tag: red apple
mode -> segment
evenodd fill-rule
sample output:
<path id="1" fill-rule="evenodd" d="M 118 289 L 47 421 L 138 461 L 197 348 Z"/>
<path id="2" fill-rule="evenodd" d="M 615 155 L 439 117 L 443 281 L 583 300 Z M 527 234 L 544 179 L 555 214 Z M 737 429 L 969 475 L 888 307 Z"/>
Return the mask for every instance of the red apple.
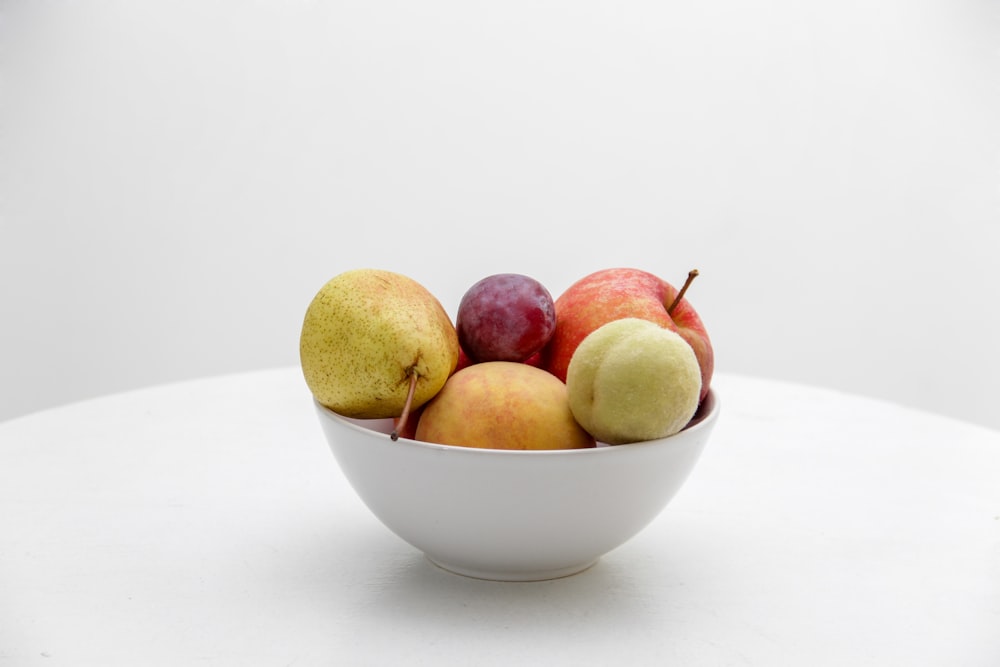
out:
<path id="1" fill-rule="evenodd" d="M 666 281 L 648 272 L 632 268 L 612 268 L 595 272 L 581 279 L 569 287 L 555 302 L 557 325 L 553 336 L 542 352 L 541 366 L 564 381 L 570 360 L 578 345 L 587 335 L 608 322 L 629 317 L 645 319 L 676 332 L 690 344 L 699 363 L 702 376 L 701 399 L 707 394 L 714 369 L 714 353 L 709 337 L 699 315 L 682 294 L 698 271 L 692 271 L 680 293 L 681 299 L 675 304 L 679 290 Z"/>
<path id="2" fill-rule="evenodd" d="M 541 363 L 541 351 L 535 353 L 528 358 L 523 362 L 528 365 L 540 368 L 542 367 Z"/>
<path id="3" fill-rule="evenodd" d="M 460 370 L 475 363 L 468 355 L 460 345 L 459 352 L 459 358 L 456 367 L 452 373 L 452 374 L 456 373 Z"/>

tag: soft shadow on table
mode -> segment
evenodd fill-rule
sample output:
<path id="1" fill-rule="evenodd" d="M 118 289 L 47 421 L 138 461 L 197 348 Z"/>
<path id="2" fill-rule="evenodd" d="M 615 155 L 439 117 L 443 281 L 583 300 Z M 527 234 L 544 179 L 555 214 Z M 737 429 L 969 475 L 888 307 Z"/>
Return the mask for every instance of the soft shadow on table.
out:
<path id="1" fill-rule="evenodd" d="M 396 616 L 412 623 L 416 617 L 429 626 L 460 625 L 475 617 L 481 622 L 508 623 L 515 618 L 548 617 L 558 626 L 560 617 L 566 620 L 584 617 L 597 621 L 604 617 L 620 622 L 642 617 L 642 611 L 650 605 L 649 592 L 617 562 L 613 555 L 609 555 L 584 572 L 555 580 L 532 582 L 502 582 L 473 579 L 440 569 L 418 552 L 413 551 L 395 561 L 381 576 L 381 582 L 368 600 L 367 611 L 374 617 L 384 619 Z"/>
<path id="2" fill-rule="evenodd" d="M 649 619 L 675 616 L 681 621 L 698 595 L 691 570 L 698 561 L 697 546 L 677 544 L 667 554 L 638 538 L 607 555 L 586 571 L 564 578 L 538 582 L 501 582 L 473 579 L 440 569 L 422 554 L 377 524 L 356 524 L 348 531 L 340 531 L 336 539 L 291 547 L 302 550 L 283 570 L 284 584 L 297 591 L 298 603 L 312 609 L 300 612 L 344 619 L 344 608 L 349 608 L 349 617 L 362 628 L 376 623 L 391 631 L 414 637 L 436 636 L 446 629 L 459 633 L 479 627 L 492 627 L 503 633 L 536 632 L 542 627 L 552 637 L 579 630 L 582 623 L 597 628 L 630 628 L 629 632 L 649 631 Z"/>

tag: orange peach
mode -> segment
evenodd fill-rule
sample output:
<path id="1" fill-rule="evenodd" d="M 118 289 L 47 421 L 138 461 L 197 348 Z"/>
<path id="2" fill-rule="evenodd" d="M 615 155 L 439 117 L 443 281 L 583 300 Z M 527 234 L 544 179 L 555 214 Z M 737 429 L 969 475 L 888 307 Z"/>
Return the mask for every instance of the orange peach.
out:
<path id="1" fill-rule="evenodd" d="M 567 389 L 563 382 L 548 372 L 528 364 L 516 362 L 493 361 L 471 365 L 453 374 L 441 390 L 423 409 L 416 430 L 415 439 L 434 443 L 479 448 L 526 450 L 567 449 L 594 447 L 596 441 L 575 421 L 569 406 Z"/>

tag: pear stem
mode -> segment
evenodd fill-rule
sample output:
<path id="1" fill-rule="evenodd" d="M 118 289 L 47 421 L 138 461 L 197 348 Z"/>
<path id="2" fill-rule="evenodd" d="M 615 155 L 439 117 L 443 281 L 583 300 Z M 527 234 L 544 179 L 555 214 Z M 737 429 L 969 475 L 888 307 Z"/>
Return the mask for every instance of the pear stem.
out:
<path id="1" fill-rule="evenodd" d="M 699 271 L 696 269 L 692 269 L 688 274 L 686 281 L 667 310 L 668 314 L 672 315 L 674 310 L 680 302 L 693 280 L 699 275 Z"/>
<path id="2" fill-rule="evenodd" d="M 392 441 L 397 441 L 399 437 L 399 431 L 403 430 L 409 417 L 410 413 L 416 386 L 419 375 L 415 369 L 410 370 L 410 382 L 407 396 L 402 413 L 393 430 L 390 436 Z"/>

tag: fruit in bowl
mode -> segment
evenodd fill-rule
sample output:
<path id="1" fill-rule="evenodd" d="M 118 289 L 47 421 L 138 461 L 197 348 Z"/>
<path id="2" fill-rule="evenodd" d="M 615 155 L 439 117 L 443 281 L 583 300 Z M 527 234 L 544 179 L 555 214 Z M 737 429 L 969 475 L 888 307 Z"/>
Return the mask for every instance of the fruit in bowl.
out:
<path id="1" fill-rule="evenodd" d="M 701 453 L 719 416 L 718 399 L 710 384 L 713 362 L 711 345 L 698 316 L 683 297 L 691 278 L 680 291 L 649 273 L 628 269 L 603 271 L 578 281 L 554 302 L 543 285 L 521 274 L 498 274 L 479 281 L 465 295 L 455 326 L 430 292 L 407 276 L 368 269 L 341 273 L 321 289 L 308 308 L 300 341 L 302 368 L 326 439 L 345 475 L 362 500 L 385 525 L 445 569 L 475 577 L 504 580 L 549 579 L 583 571 L 604 554 L 627 541 L 657 515 L 683 484 Z"/>

